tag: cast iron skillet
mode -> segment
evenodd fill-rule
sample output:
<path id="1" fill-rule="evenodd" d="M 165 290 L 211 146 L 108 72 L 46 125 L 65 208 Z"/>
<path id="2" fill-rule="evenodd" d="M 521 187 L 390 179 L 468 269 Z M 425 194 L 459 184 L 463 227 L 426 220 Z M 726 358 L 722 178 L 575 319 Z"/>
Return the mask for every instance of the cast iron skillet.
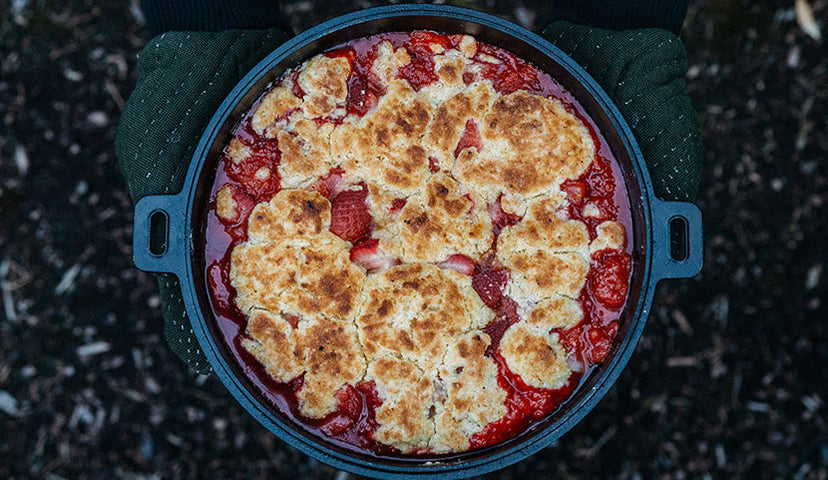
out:
<path id="1" fill-rule="evenodd" d="M 135 265 L 144 271 L 174 273 L 180 280 L 185 307 L 198 341 L 220 380 L 240 404 L 268 429 L 292 446 L 328 464 L 358 474 L 381 478 L 431 477 L 459 478 L 493 471 L 523 459 L 552 443 L 586 416 L 615 382 L 636 346 L 648 315 L 657 282 L 663 279 L 691 277 L 700 272 L 702 260 L 701 212 L 691 203 L 667 202 L 657 199 L 642 156 L 628 125 L 602 89 L 582 68 L 543 38 L 511 23 L 483 13 L 454 7 L 430 5 L 401 5 L 369 9 L 333 19 L 292 38 L 261 61 L 236 86 L 217 110 L 196 148 L 182 191 L 176 195 L 144 197 L 135 207 L 134 256 Z M 505 48 L 550 74 L 580 102 L 608 142 L 624 176 L 632 213 L 633 272 L 628 301 L 612 351 L 602 364 L 585 377 L 577 391 L 561 408 L 517 437 L 497 445 L 474 451 L 427 459 L 381 458 L 348 450 L 329 443 L 305 431 L 265 403 L 219 339 L 204 276 L 204 239 L 206 208 L 217 165 L 238 121 L 265 89 L 285 71 L 320 52 L 353 39 L 383 32 L 418 30 L 471 34 L 486 43 Z M 151 244 L 150 230 L 159 226 L 166 231 L 165 241 Z"/>

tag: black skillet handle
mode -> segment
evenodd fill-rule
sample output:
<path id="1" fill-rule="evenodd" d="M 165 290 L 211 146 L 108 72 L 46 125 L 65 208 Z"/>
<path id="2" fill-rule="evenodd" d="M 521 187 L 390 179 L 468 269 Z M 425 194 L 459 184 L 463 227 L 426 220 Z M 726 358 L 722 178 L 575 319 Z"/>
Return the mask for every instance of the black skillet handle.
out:
<path id="1" fill-rule="evenodd" d="M 672 202 L 664 201 L 653 198 L 651 203 L 653 243 L 652 256 L 652 276 L 656 280 L 693 277 L 701 271 L 703 260 L 703 244 L 701 212 L 695 204 L 684 202 Z"/>
<path id="2" fill-rule="evenodd" d="M 179 276 L 184 273 L 185 249 L 189 236 L 185 230 L 186 198 L 183 194 L 171 195 L 147 196 L 138 201 L 135 207 L 133 241 L 133 260 L 137 268 L 144 271 L 156 273 L 173 273 Z"/>

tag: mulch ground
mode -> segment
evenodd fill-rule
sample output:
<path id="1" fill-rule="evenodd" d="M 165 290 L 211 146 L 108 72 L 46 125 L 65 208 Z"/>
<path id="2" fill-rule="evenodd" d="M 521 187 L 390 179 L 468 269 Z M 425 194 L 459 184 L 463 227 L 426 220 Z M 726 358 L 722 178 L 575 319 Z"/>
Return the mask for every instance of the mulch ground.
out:
<path id="1" fill-rule="evenodd" d="M 94 479 L 219 478 L 345 478 L 349 477 L 284 445 L 240 408 L 215 378 L 195 375 L 166 348 L 155 281 L 130 263 L 132 208 L 113 153 L 114 129 L 136 78 L 136 55 L 149 38 L 136 0 L 104 2 L 10 0 L 0 11 L 0 410 L 0 478 Z M 555 444 L 489 478 L 828 478 L 826 301 L 828 138 L 828 57 L 825 44 L 807 36 L 797 21 L 793 1 L 707 0 L 692 4 L 682 36 L 689 53 L 688 89 L 702 120 L 707 159 L 698 202 L 705 215 L 705 269 L 696 279 L 662 282 L 642 339 L 630 363 L 609 394 L 587 418 Z M 354 8 L 344 2 L 283 1 L 297 31 Z M 545 2 L 492 0 L 480 3 L 510 19 L 535 28 L 548 11 Z M 816 18 L 826 28 L 828 1 L 810 0 Z"/>

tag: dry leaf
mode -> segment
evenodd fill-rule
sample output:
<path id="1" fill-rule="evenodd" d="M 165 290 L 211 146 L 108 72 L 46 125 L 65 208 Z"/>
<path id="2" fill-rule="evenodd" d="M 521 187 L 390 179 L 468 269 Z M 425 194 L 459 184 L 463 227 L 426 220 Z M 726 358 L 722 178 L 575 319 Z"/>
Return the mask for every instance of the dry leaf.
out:
<path id="1" fill-rule="evenodd" d="M 814 17 L 812 8 L 811 7 L 806 0 L 796 0 L 795 5 L 795 10 L 797 22 L 804 32 L 812 38 L 816 40 L 821 40 L 821 33 L 820 28 Z"/>

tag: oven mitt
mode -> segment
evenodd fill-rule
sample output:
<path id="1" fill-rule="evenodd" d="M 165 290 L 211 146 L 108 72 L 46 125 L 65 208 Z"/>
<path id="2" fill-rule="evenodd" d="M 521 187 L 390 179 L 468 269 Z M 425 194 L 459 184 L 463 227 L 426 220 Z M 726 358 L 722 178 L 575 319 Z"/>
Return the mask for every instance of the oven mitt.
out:
<path id="1" fill-rule="evenodd" d="M 654 28 L 616 31 L 579 25 L 564 21 L 557 21 L 550 24 L 541 34 L 584 68 L 599 83 L 616 105 L 628 123 L 641 149 L 654 185 L 656 195 L 663 200 L 690 201 L 695 199 L 701 175 L 702 159 L 701 129 L 698 117 L 685 90 L 685 74 L 688 68 L 686 52 L 680 39 L 669 31 Z"/>
<path id="2" fill-rule="evenodd" d="M 242 77 L 271 51 L 290 37 L 281 30 L 276 28 L 268 30 L 229 30 L 221 32 L 168 32 L 150 40 L 138 57 L 138 75 L 136 86 L 123 111 L 116 136 L 115 152 L 134 203 L 148 195 L 176 194 L 181 190 L 195 148 L 210 119 L 225 97 Z M 196 340 L 184 307 L 178 277 L 170 274 L 158 274 L 158 278 L 165 337 L 172 350 L 198 373 L 208 374 L 211 368 Z"/>
<path id="3" fill-rule="evenodd" d="M 235 30 L 220 32 L 171 32 L 153 38 L 139 55 L 137 84 L 123 112 L 116 138 L 116 154 L 134 202 L 147 195 L 172 194 L 180 191 L 194 150 L 207 123 L 226 95 L 249 69 L 288 37 L 280 30 Z M 692 200 L 697 189 L 701 167 L 700 126 L 685 91 L 684 76 L 687 66 L 685 50 L 680 40 L 672 33 L 656 29 L 613 31 L 581 26 L 558 20 L 548 26 L 543 34 L 585 68 L 603 87 L 628 121 L 643 151 L 659 197 L 670 200 Z M 197 372 L 207 374 L 212 369 L 198 345 L 184 309 L 178 280 L 174 275 L 162 274 L 158 276 L 166 338 L 172 350 Z"/>

